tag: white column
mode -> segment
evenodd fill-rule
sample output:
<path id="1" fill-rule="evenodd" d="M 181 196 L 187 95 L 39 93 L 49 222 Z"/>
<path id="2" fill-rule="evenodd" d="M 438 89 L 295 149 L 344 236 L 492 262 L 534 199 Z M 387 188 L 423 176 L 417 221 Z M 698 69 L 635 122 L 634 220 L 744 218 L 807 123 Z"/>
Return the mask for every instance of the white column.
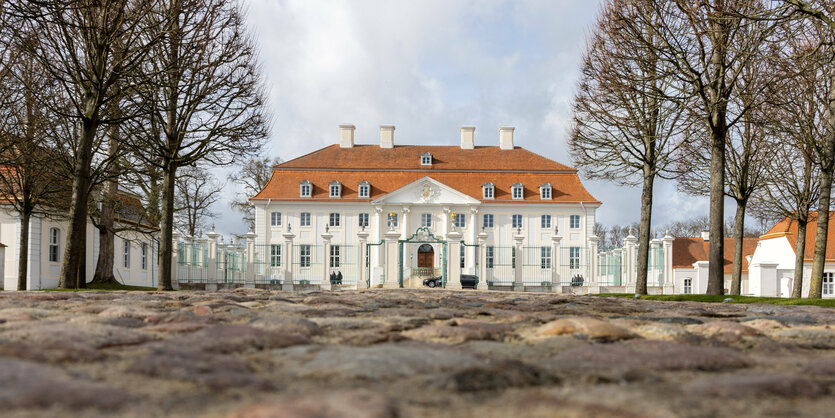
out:
<path id="1" fill-rule="evenodd" d="M 399 277 L 399 265 L 398 242 L 400 235 L 398 232 L 392 229 L 385 233 L 385 244 L 386 248 L 385 252 L 386 256 L 385 264 L 386 278 L 382 288 L 400 288 Z"/>
<path id="2" fill-rule="evenodd" d="M 450 229 L 449 228 L 450 223 L 449 221 L 450 213 L 451 211 L 449 207 L 444 207 L 441 216 L 441 227 L 439 231 L 439 234 L 444 237 L 446 236 Z"/>
<path id="3" fill-rule="evenodd" d="M 470 211 L 467 228 L 467 243 L 471 245 L 475 244 L 477 241 L 477 223 L 478 208 L 472 206 L 469 211 Z M 479 274 L 475 270 L 475 261 L 477 254 L 476 255 L 477 248 L 472 246 L 466 247 L 465 264 L 466 272 L 469 274 Z"/>
<path id="4" fill-rule="evenodd" d="M 637 238 L 630 233 L 625 239 L 626 249 L 626 260 L 625 264 L 627 267 L 627 292 L 634 292 L 636 285 L 636 275 L 637 271 L 635 263 L 635 255 L 637 240 Z"/>
<path id="5" fill-rule="evenodd" d="M 598 248 L 599 238 L 594 235 L 590 236 L 588 241 L 590 245 L 590 262 L 589 275 L 588 290 L 590 294 L 595 293 L 600 293 L 600 289 L 598 277 Z"/>
<path id="6" fill-rule="evenodd" d="M 330 259 L 331 241 L 334 235 L 330 233 L 328 227 L 326 227 L 324 232 L 321 236 L 323 243 L 323 259 L 324 257 L 323 264 L 322 283 L 320 286 L 320 290 L 330 290 L 331 288 L 329 272 L 330 274 Z"/>
<path id="7" fill-rule="evenodd" d="M 674 238 L 667 231 L 665 235 L 662 239 L 663 251 L 663 283 L 662 294 L 673 294 L 675 290 L 674 285 L 672 264 L 672 250 Z"/>
<path id="8" fill-rule="evenodd" d="M 479 279 L 477 286 L 477 290 L 488 290 L 487 280 L 486 274 L 487 270 L 486 265 L 486 243 L 488 236 L 487 232 L 482 232 L 478 234 L 478 239 L 479 247 L 478 247 L 480 263 L 479 264 L 479 272 L 477 272 Z"/>
<path id="9" fill-rule="evenodd" d="M 207 272 L 207 279 L 206 290 L 217 290 L 217 246 L 219 234 L 216 233 L 213 226 L 211 231 L 206 234 L 208 238 L 208 249 Z"/>
<path id="10" fill-rule="evenodd" d="M 523 276 L 522 277 L 524 257 L 523 250 L 523 246 L 524 234 L 523 236 L 519 230 L 517 233 L 512 236 L 515 243 L 516 252 L 514 274 L 514 283 L 511 290 L 518 291 L 524 291 Z"/>
<path id="11" fill-rule="evenodd" d="M 658 279 L 658 275 L 659 271 L 657 267 L 658 263 L 659 250 L 662 244 L 661 240 L 657 239 L 652 239 L 650 242 L 650 254 L 653 254 L 648 261 L 652 263 L 652 264 L 648 266 L 647 283 L 648 290 L 650 286 L 659 287 Z"/>
<path id="12" fill-rule="evenodd" d="M 561 259 L 560 255 L 561 251 L 561 242 L 562 238 L 559 234 L 558 226 L 555 226 L 553 235 L 551 236 L 552 242 L 552 290 L 559 293 L 562 293 L 561 279 L 560 274 Z"/>
<path id="13" fill-rule="evenodd" d="M 453 228 L 446 236 L 449 248 L 447 265 L 448 269 L 447 289 L 451 289 L 458 290 L 462 289 L 460 278 L 461 273 L 460 262 L 461 241 L 462 233 L 457 231 Z"/>
<path id="14" fill-rule="evenodd" d="M 410 219 L 410 213 L 411 211 L 409 207 L 402 207 L 400 217 L 401 239 L 406 240 L 411 236 Z M 403 259 L 405 264 L 409 259 L 410 246 L 405 244 L 402 249 L 402 261 Z"/>
<path id="15" fill-rule="evenodd" d="M 369 234 L 363 227 L 357 234 L 359 241 L 359 249 L 358 253 L 360 258 L 359 259 L 360 266 L 359 271 L 359 277 L 357 281 L 357 289 L 364 289 L 368 288 L 368 282 L 367 282 L 369 266 L 366 265 L 366 260 L 368 248 L 367 247 L 367 241 Z"/>
<path id="16" fill-rule="evenodd" d="M 293 262 L 293 241 L 296 235 L 291 232 L 291 228 L 288 223 L 285 233 L 282 234 L 285 240 L 284 245 L 285 246 L 284 251 L 285 260 L 284 265 L 284 279 L 282 285 L 282 290 L 289 291 L 294 291 Z"/>
<path id="17" fill-rule="evenodd" d="M 383 254 L 383 245 L 374 245 L 374 251 L 371 255 L 371 262 L 370 262 L 372 285 L 374 285 L 375 279 L 378 276 L 383 272 L 382 266 L 384 265 Z M 385 225 L 384 218 L 389 215 L 383 212 L 383 207 L 377 206 L 375 209 L 375 222 L 376 226 L 375 237 L 375 244 L 382 242 Z"/>
<path id="18" fill-rule="evenodd" d="M 245 235 L 246 241 L 246 271 L 244 281 L 244 288 L 255 288 L 255 273 L 254 269 L 255 265 L 255 243 L 256 235 L 251 228 L 250 231 Z"/>

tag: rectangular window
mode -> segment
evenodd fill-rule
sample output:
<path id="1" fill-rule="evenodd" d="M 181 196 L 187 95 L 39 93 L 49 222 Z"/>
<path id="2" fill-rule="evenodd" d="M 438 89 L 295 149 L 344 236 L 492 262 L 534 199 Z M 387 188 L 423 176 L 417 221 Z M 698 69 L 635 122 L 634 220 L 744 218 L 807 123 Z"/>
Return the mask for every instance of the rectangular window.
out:
<path id="1" fill-rule="evenodd" d="M 822 296 L 830 296 L 835 294 L 835 273 L 828 272 L 823 273 L 822 292 Z"/>
<path id="2" fill-rule="evenodd" d="M 516 200 L 519 200 L 523 198 L 523 187 L 517 187 L 512 187 L 512 198 Z"/>
<path id="3" fill-rule="evenodd" d="M 517 228 L 521 228 L 522 226 L 522 215 L 518 214 L 514 214 L 513 216 L 512 214 L 512 226 L 514 229 Z"/>
<path id="4" fill-rule="evenodd" d="M 368 185 L 361 185 L 360 184 L 358 193 L 360 198 L 368 198 L 370 195 L 370 186 Z"/>
<path id="5" fill-rule="evenodd" d="M 569 247 L 569 269 L 580 269 L 580 247 Z"/>
<path id="6" fill-rule="evenodd" d="M 483 188 L 483 199 L 493 199 L 494 197 L 494 188 L 491 186 L 486 186 L 484 187 Z"/>
<path id="7" fill-rule="evenodd" d="M 495 248 L 492 246 L 488 246 L 485 248 L 486 256 L 485 254 L 486 261 L 485 259 L 486 268 L 490 269 L 494 268 L 494 264 Z"/>
<path id="8" fill-rule="evenodd" d="M 270 225 L 273 226 L 279 226 L 281 225 L 282 219 L 281 212 L 271 212 L 271 218 Z"/>
<path id="9" fill-rule="evenodd" d="M 329 218 L 329 226 L 332 227 L 338 227 L 341 225 L 340 218 L 340 214 L 338 213 L 330 213 Z"/>
<path id="10" fill-rule="evenodd" d="M 393 217 L 391 214 L 387 215 L 387 227 L 390 228 L 394 228 L 398 227 L 398 214 L 394 212 Z"/>
<path id="11" fill-rule="evenodd" d="M 330 185 L 329 189 L 330 193 L 329 192 L 329 197 L 333 198 L 337 198 L 340 197 L 341 187 L 341 185 Z"/>
<path id="12" fill-rule="evenodd" d="M 49 247 L 49 262 L 58 262 L 59 256 L 59 248 L 60 232 L 58 228 L 50 228 Z"/>
<path id="13" fill-rule="evenodd" d="M 126 240 L 123 240 L 123 267 L 126 268 L 130 268 L 130 241 Z"/>
<path id="14" fill-rule="evenodd" d="M 541 199 L 544 200 L 550 200 L 551 198 L 551 193 L 552 189 L 549 187 L 544 187 L 540 189 L 541 195 Z"/>
<path id="15" fill-rule="evenodd" d="M 578 215 L 571 215 L 570 218 L 570 223 L 569 227 L 572 229 L 579 229 L 580 227 L 580 216 Z"/>
<path id="16" fill-rule="evenodd" d="M 421 214 L 421 226 L 424 227 L 430 227 L 431 229 L 432 223 L 432 215 L 430 214 Z"/>
<path id="17" fill-rule="evenodd" d="M 421 165 L 432 165 L 432 157 L 429 155 L 422 155 L 421 158 Z"/>
<path id="18" fill-rule="evenodd" d="M 311 224 L 311 214 L 307 212 L 302 212 L 300 215 L 300 226 L 305 227 L 309 227 Z"/>
<path id="19" fill-rule="evenodd" d="M 330 257 L 329 264 L 331 268 L 336 268 L 340 267 L 340 245 L 331 245 L 330 250 Z"/>
<path id="20" fill-rule="evenodd" d="M 360 213 L 358 217 L 358 227 L 362 228 L 363 227 L 368 227 L 369 225 L 369 214 L 367 213 Z"/>
<path id="21" fill-rule="evenodd" d="M 465 228 L 466 226 L 466 215 L 464 214 L 456 214 L 455 220 L 454 223 L 455 227 L 460 228 Z"/>
<path id="22" fill-rule="evenodd" d="M 686 278 L 685 280 L 684 278 L 683 289 L 683 293 L 686 294 L 692 294 L 692 279 Z"/>
<path id="23" fill-rule="evenodd" d="M 552 260 L 551 247 L 541 247 L 541 269 L 551 269 Z"/>
<path id="24" fill-rule="evenodd" d="M 311 197 L 311 193 L 312 187 L 309 183 L 304 183 L 300 185 L 300 196 L 303 197 Z"/>
<path id="25" fill-rule="evenodd" d="M 311 245 L 300 245 L 300 254 L 299 252 L 300 267 L 310 267 L 311 263 Z"/>
<path id="26" fill-rule="evenodd" d="M 492 214 L 484 214 L 483 217 L 483 228 L 493 228 L 494 226 L 494 215 Z"/>
<path id="27" fill-rule="evenodd" d="M 541 218 L 541 228 L 544 229 L 550 229 L 552 225 L 552 219 L 551 215 L 542 215 Z"/>
<path id="28" fill-rule="evenodd" d="M 148 247 L 147 243 L 142 243 L 141 248 L 141 267 L 143 270 L 147 270 L 147 253 Z"/>
<path id="29" fill-rule="evenodd" d="M 273 244 L 274 245 L 270 245 L 270 267 L 277 267 L 281 266 L 281 245 L 277 245 Z"/>

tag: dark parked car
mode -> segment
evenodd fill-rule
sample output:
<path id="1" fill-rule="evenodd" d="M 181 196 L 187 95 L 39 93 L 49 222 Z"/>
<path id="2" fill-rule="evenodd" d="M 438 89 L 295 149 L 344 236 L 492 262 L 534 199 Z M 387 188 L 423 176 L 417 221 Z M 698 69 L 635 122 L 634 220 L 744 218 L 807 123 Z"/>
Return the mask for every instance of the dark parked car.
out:
<path id="1" fill-rule="evenodd" d="M 470 288 L 475 289 L 477 285 L 478 281 L 478 277 L 474 275 L 463 274 L 461 277 L 461 284 L 463 288 Z M 437 276 L 439 277 L 429 278 L 423 281 L 424 286 L 431 287 L 429 288 L 439 287 L 443 285 L 442 276 Z"/>

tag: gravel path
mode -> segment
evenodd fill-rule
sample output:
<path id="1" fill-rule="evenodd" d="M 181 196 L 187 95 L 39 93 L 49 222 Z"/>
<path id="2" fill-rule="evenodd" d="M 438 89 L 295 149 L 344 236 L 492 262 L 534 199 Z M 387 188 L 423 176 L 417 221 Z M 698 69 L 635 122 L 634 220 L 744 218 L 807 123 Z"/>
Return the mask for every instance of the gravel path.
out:
<path id="1" fill-rule="evenodd" d="M 3 416 L 78 416 L 383 417 L 406 416 L 475 417 L 548 416 L 589 417 L 833 416 L 835 409 L 835 310 L 819 307 L 665 302 L 523 293 L 427 290 L 383 290 L 293 293 L 242 289 L 216 292 L 8 292 L 0 294 L 0 406 Z"/>

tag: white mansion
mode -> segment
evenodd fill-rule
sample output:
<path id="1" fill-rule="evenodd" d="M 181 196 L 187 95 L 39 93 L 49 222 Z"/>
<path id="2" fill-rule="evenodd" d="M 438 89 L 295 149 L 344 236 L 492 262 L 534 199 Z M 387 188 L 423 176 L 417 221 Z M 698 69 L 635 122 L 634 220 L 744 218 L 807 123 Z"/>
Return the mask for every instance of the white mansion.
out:
<path id="1" fill-rule="evenodd" d="M 380 126 L 380 145 L 355 145 L 353 125 L 341 125 L 339 143 L 275 166 L 272 177 L 264 189 L 250 199 L 256 209 L 254 236 L 256 274 L 263 281 L 299 286 L 319 284 L 327 288 L 331 274 L 342 276 L 342 283 L 364 286 L 416 287 L 427 277 L 443 277 L 448 287 L 457 287 L 459 274 L 473 274 L 479 277 L 479 288 L 544 287 L 588 283 L 597 239 L 592 237 L 596 210 L 602 204 L 582 186 L 576 170 L 514 145 L 514 127 L 499 128 L 498 146 L 475 146 L 473 126 L 460 128 L 460 146 L 394 145 L 394 126 Z"/>

